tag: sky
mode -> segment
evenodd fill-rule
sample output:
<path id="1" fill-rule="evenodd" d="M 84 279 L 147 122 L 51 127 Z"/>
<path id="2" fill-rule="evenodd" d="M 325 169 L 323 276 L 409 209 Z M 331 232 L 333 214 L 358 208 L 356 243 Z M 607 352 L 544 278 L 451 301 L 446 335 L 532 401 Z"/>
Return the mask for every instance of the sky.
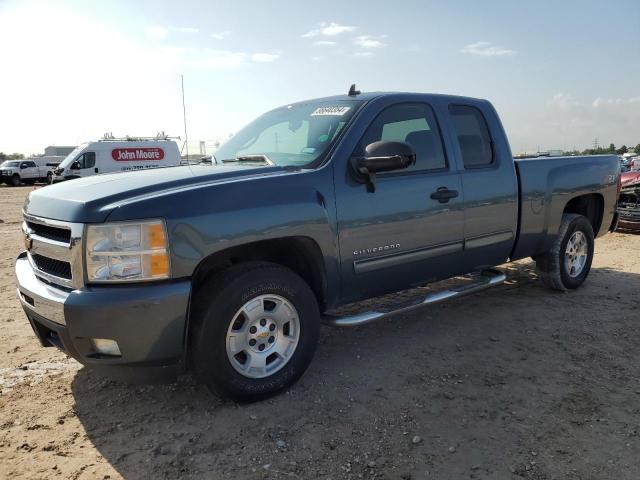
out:
<path id="1" fill-rule="evenodd" d="M 595 139 L 601 144 L 640 144 L 640 1 L 476 1 L 304 1 L 106 1 L 62 1 L 0 0 L 0 152 L 42 153 L 46 145 L 73 145 L 100 138 L 106 131 L 116 135 L 151 136 L 163 131 L 185 140 L 180 79 L 183 74 L 190 150 L 203 140 L 209 149 L 266 110 L 299 100 L 344 93 L 353 82 L 363 91 L 405 91 L 458 94 L 490 99 L 500 114 L 514 152 L 592 147 Z"/>

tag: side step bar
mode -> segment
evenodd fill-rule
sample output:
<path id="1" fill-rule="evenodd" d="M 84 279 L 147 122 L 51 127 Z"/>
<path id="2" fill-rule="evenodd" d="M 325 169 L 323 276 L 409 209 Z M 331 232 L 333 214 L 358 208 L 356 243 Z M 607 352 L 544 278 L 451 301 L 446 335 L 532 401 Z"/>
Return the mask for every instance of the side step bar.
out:
<path id="1" fill-rule="evenodd" d="M 481 271 L 477 281 L 431 294 L 408 303 L 402 303 L 393 308 L 388 311 L 371 311 L 348 316 L 341 317 L 328 314 L 323 316 L 322 320 L 324 324 L 340 327 L 346 327 L 357 326 L 399 314 L 408 312 L 426 305 L 432 304 L 480 291 L 495 285 L 503 283 L 506 279 L 506 274 L 496 269 L 489 269 Z"/>

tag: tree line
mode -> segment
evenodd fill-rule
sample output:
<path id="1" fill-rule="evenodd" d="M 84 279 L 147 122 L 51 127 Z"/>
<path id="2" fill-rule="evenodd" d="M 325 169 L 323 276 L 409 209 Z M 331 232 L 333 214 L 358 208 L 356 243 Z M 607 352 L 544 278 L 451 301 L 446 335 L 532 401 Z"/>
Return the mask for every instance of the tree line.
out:
<path id="1" fill-rule="evenodd" d="M 20 160 L 25 158 L 23 154 L 19 153 L 5 154 L 4 152 L 0 152 L 0 162 L 7 160 Z"/>
<path id="2" fill-rule="evenodd" d="M 630 152 L 634 152 L 640 155 L 640 143 L 634 147 L 628 147 L 625 145 L 623 145 L 618 148 L 612 143 L 607 147 L 603 146 L 599 146 L 595 148 L 589 148 L 582 151 L 577 150 L 564 152 L 564 154 L 569 155 L 588 155 L 611 154 L 616 154 L 621 155 Z"/>

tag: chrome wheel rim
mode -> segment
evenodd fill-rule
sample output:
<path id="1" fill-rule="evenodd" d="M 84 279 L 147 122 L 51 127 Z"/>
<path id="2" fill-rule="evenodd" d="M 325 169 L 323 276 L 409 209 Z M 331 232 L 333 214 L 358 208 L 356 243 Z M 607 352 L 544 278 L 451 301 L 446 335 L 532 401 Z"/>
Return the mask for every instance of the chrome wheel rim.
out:
<path id="1" fill-rule="evenodd" d="M 588 251 L 588 245 L 587 238 L 582 231 L 575 231 L 571 236 L 566 246 L 564 259 L 566 271 L 570 277 L 574 278 L 580 275 L 583 271 L 587 261 Z"/>
<path id="2" fill-rule="evenodd" d="M 226 340 L 226 348 L 228 359 L 235 370 L 242 375 L 249 378 L 263 378 L 274 374 L 287 364 L 295 352 L 300 334 L 300 325 L 298 313 L 294 306 L 286 299 L 277 295 L 260 295 L 246 302 L 235 314 L 228 328 Z"/>

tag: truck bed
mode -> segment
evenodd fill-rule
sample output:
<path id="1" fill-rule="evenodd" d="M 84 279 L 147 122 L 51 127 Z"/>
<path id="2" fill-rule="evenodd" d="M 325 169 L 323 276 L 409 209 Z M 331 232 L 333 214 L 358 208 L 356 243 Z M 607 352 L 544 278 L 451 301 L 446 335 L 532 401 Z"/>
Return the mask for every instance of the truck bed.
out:
<path id="1" fill-rule="evenodd" d="M 595 214 L 599 219 L 599 228 L 595 228 L 594 235 L 599 236 L 607 232 L 615 212 L 617 181 L 619 166 L 617 157 L 613 155 L 601 155 L 597 156 L 574 156 L 514 159 L 519 187 L 520 206 L 518 232 L 511 260 L 534 256 L 549 249 L 558 230 L 563 212 L 572 198 L 585 195 L 595 195 L 601 205 L 601 211 Z"/>

